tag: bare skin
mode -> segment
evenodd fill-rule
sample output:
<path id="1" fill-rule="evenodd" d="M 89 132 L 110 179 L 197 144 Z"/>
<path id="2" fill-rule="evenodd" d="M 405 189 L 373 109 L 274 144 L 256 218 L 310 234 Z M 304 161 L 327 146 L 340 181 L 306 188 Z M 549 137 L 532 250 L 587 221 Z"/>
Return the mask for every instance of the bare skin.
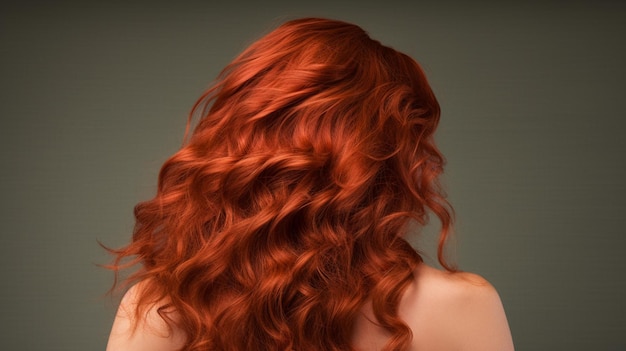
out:
<path id="1" fill-rule="evenodd" d="M 514 351 L 513 343 L 507 320 L 499 297 L 492 285 L 480 276 L 470 273 L 449 273 L 435 269 L 421 263 L 416 270 L 415 279 L 406 291 L 399 305 L 399 314 L 412 330 L 413 338 L 410 351 Z M 138 323 L 137 330 L 133 333 L 131 328 L 137 293 L 141 288 L 139 284 L 130 289 L 123 299 L 114 322 L 106 351 L 171 351 L 180 349 L 184 345 L 185 336 L 180 330 L 169 330 L 166 324 L 154 310 L 150 310 L 144 319 Z M 358 351 L 372 351 L 382 349 L 389 337 L 386 331 L 372 322 L 374 319 L 370 304 L 365 304 L 361 317 L 357 320 L 353 337 L 353 344 Z"/>
<path id="2" fill-rule="evenodd" d="M 123 298 L 118 309 L 109 338 L 106 351 L 172 351 L 181 349 L 185 341 L 185 336 L 182 331 L 175 329 L 170 329 L 164 320 L 160 317 L 155 308 L 151 308 L 147 313 L 144 318 L 137 323 L 135 330 L 131 329 L 135 320 L 135 311 L 138 295 L 142 287 L 140 282 L 129 289 Z"/>
<path id="3" fill-rule="evenodd" d="M 514 351 L 511 334 L 502 304 L 495 288 L 483 278 L 478 275 L 470 273 L 451 273 L 435 269 L 421 263 L 416 270 L 415 280 L 407 289 L 398 307 L 399 315 L 408 325 L 414 336 L 409 351 L 425 350 L 432 351 Z M 388 339 L 388 332 L 370 321 L 375 320 L 370 305 L 365 305 L 361 316 L 356 323 L 353 343 L 359 351 L 380 350 Z"/>

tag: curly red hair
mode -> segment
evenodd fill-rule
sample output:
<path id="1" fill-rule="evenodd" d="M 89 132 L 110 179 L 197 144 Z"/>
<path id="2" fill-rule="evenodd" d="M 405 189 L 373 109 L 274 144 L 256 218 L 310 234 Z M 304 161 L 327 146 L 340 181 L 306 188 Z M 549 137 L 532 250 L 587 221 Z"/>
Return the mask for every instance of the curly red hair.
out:
<path id="1" fill-rule="evenodd" d="M 139 268 L 126 282 L 144 281 L 137 317 L 156 301 L 169 301 L 158 309 L 162 317 L 188 335 L 183 350 L 351 350 L 351 334 L 355 319 L 366 301 L 371 299 L 375 318 L 392 336 L 385 350 L 400 350 L 410 345 L 411 331 L 397 315 L 397 305 L 422 258 L 403 236 L 411 218 L 424 225 L 429 209 L 442 221 L 438 254 L 441 264 L 451 271 L 442 254 L 451 221 L 451 211 L 436 181 L 444 162 L 432 139 L 441 110 L 421 68 L 413 59 L 374 40 L 356 25 L 333 20 L 307 18 L 289 21 L 252 44 L 223 70 L 214 86 L 201 96 L 189 116 L 202 116 L 181 149 L 168 159 L 160 170 L 156 197 L 135 206 L 136 224 L 131 244 L 114 251 L 117 260 L 110 266 L 116 271 L 139 263 Z"/>

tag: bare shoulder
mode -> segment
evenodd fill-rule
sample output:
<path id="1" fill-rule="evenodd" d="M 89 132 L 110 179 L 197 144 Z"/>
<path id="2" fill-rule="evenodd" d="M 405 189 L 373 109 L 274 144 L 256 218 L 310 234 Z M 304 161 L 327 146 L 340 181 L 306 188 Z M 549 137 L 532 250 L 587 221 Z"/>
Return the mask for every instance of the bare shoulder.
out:
<path id="1" fill-rule="evenodd" d="M 457 304 L 464 306 L 470 300 L 481 300 L 495 302 L 499 302 L 499 296 L 495 288 L 484 278 L 480 275 L 468 272 L 455 272 L 453 273 L 436 269 L 425 264 L 420 264 L 415 273 L 415 284 L 414 291 L 419 292 L 433 294 L 431 297 L 436 298 L 442 302 Z"/>
<path id="2" fill-rule="evenodd" d="M 129 350 L 144 351 L 172 351 L 181 349 L 184 344 L 185 339 L 183 333 L 170 326 L 159 314 L 157 310 L 159 306 L 163 305 L 167 301 L 160 301 L 150 307 L 137 319 L 136 312 L 139 297 L 146 285 L 140 282 L 129 289 L 123 297 L 117 312 L 108 341 L 106 351 L 124 351 Z"/>
<path id="3" fill-rule="evenodd" d="M 413 331 L 415 348 L 433 350 L 459 350 L 508 351 L 513 350 L 512 338 L 504 310 L 498 292 L 487 280 L 476 274 L 464 272 L 452 273 L 440 270 L 421 264 L 415 272 L 415 281 L 407 290 L 400 306 L 400 315 L 409 325 Z"/>

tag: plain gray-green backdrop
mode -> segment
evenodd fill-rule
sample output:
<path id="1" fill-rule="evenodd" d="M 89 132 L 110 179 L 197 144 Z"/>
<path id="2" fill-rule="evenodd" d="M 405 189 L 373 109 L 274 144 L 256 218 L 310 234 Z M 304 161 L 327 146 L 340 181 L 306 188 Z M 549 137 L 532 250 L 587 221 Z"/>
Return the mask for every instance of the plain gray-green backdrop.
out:
<path id="1" fill-rule="evenodd" d="M 416 58 L 422 64 L 444 110 L 437 139 L 449 162 L 444 179 L 457 215 L 457 257 L 461 268 L 486 276 L 500 291 L 518 350 L 626 350 L 626 237 L 626 159 L 625 154 L 626 6 L 610 1 L 535 2 L 391 1 L 240 2 L 234 1 L 163 1 L 3 2 L 0 6 L 0 195 L 0 285 L 0 347 L 4 350 L 104 350 L 116 303 L 103 295 L 113 282 L 111 273 L 94 265 L 109 261 L 96 239 L 115 247 L 128 242 L 133 227 L 132 206 L 154 194 L 158 168 L 181 144 L 187 111 L 224 65 L 246 46 L 284 20 L 305 16 L 329 17 L 358 23 L 376 39 Z M 424 232 L 416 244 L 431 252 L 433 228 Z"/>

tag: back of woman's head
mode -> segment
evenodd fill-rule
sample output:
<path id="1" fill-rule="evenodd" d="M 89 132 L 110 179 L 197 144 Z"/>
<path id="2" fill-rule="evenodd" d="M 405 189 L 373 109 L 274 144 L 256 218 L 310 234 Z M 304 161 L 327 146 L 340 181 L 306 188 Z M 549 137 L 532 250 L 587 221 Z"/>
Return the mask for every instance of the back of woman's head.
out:
<path id="1" fill-rule="evenodd" d="M 361 28 L 348 23 L 322 19 L 301 19 L 287 22 L 254 43 L 222 71 L 215 85 L 200 98 L 192 113 L 201 117 L 185 145 L 162 166 L 156 197 L 135 207 L 136 225 L 132 243 L 117 252 L 118 260 L 131 256 L 143 266 L 130 279 L 145 280 L 150 287 L 142 296 L 141 307 L 166 297 L 171 304 L 160 308 L 165 320 L 170 310 L 176 311 L 176 326 L 188 334 L 187 350 L 349 350 L 354 319 L 369 298 L 379 323 L 393 335 L 387 349 L 397 349 L 407 346 L 412 334 L 396 313 L 399 300 L 421 258 L 403 237 L 409 219 L 424 224 L 428 209 L 441 218 L 440 262 L 450 216 L 436 183 L 443 161 L 431 139 L 439 118 L 439 106 L 418 64 L 407 56 L 372 40 Z"/>

